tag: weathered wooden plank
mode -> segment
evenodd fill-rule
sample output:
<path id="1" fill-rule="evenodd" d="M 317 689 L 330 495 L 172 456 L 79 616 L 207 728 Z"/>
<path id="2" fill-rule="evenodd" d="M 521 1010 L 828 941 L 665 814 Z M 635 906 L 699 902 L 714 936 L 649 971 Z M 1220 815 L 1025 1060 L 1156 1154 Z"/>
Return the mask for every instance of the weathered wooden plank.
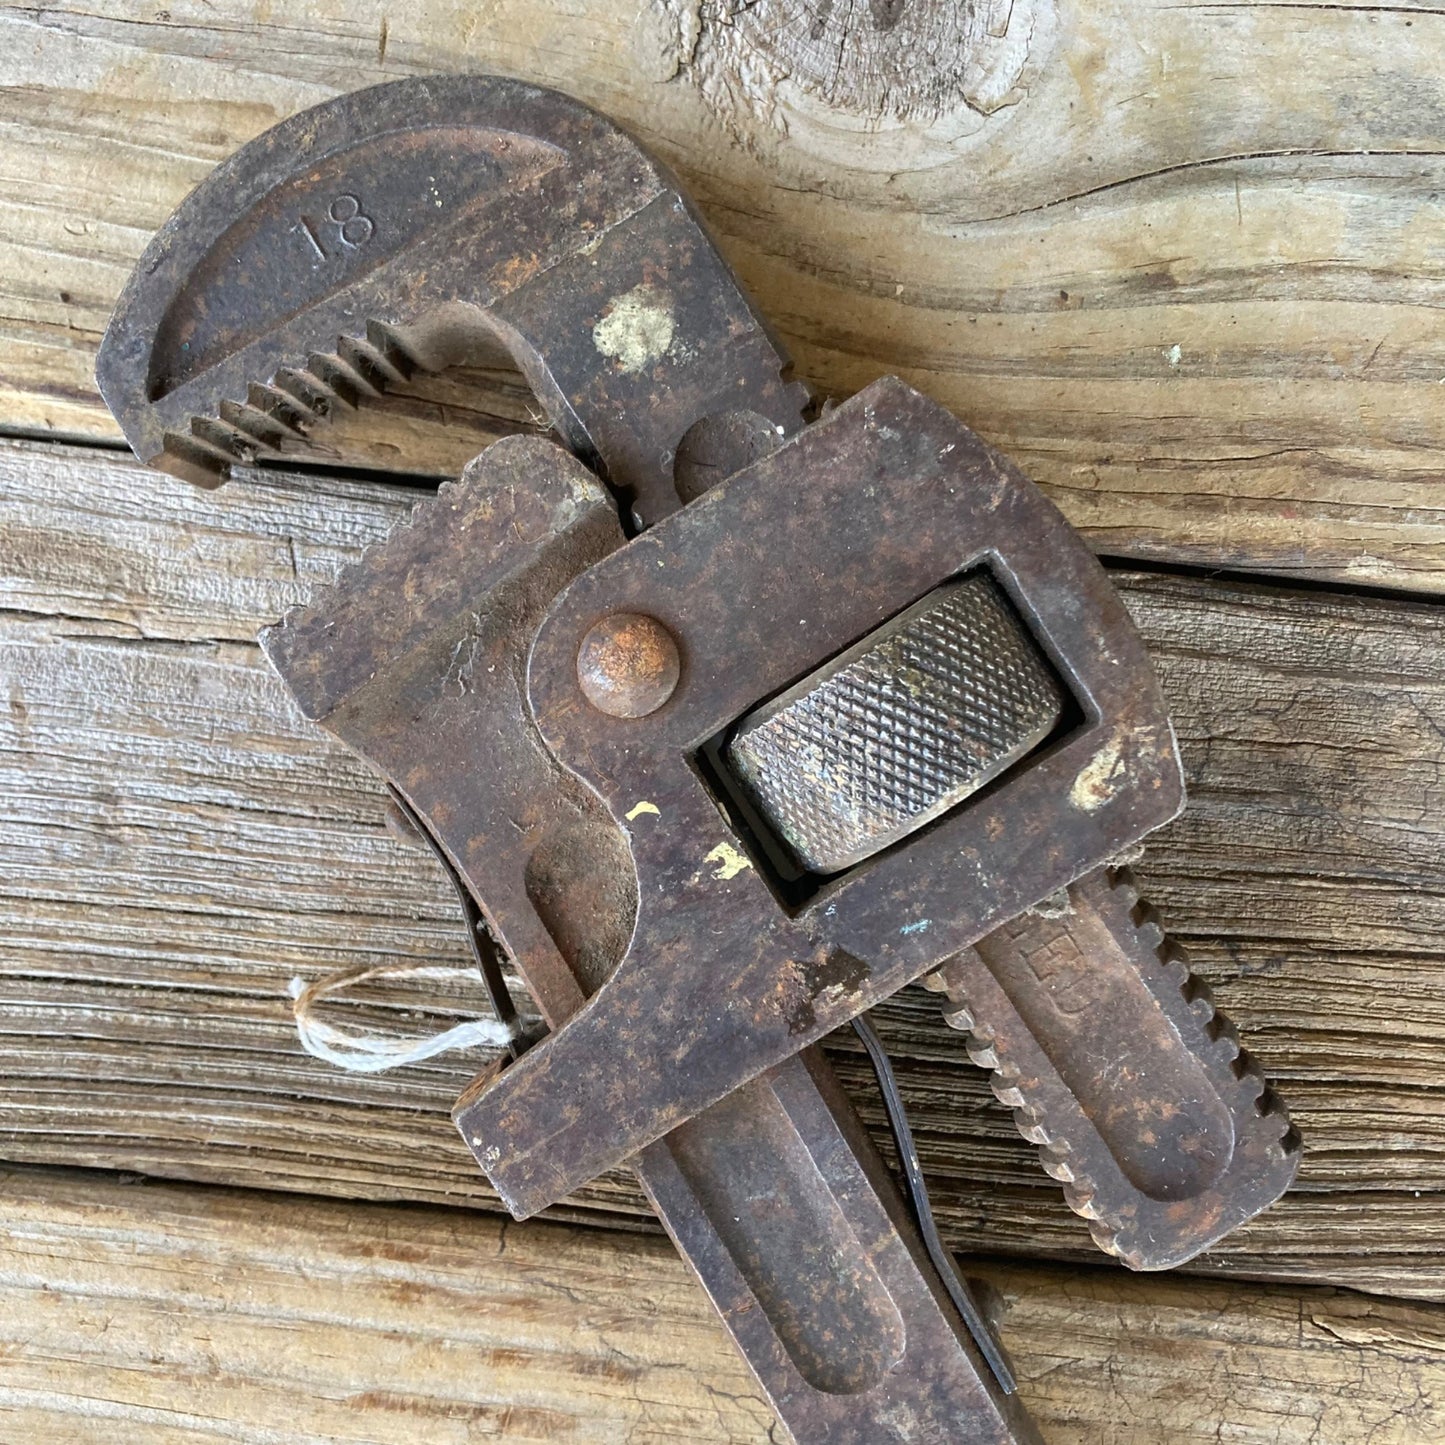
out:
<path id="1" fill-rule="evenodd" d="M 445 1117 L 473 1062 L 456 1055 L 383 1077 L 346 1076 L 300 1053 L 288 1020 L 287 980 L 358 962 L 462 960 L 453 904 L 431 863 L 387 834 L 377 780 L 298 716 L 248 639 L 405 513 L 409 494 L 362 482 L 256 473 L 202 495 L 116 455 L 12 441 L 0 450 L 0 786 L 7 801 L 0 833 L 0 984 L 7 1060 L 0 1156 L 349 1195 L 484 1204 L 491 1198 Z M 1445 823 L 1445 659 L 1438 607 L 1137 574 L 1121 578 L 1171 697 L 1190 778 L 1193 804 L 1147 856 L 1142 874 L 1252 1045 L 1284 1086 L 1309 1141 L 1297 1191 L 1205 1259 L 1204 1268 L 1440 1297 L 1445 1163 Z M 921 990 L 908 990 L 883 1011 L 946 1229 L 960 1247 L 1090 1259 L 1089 1241 Z M 349 1016 L 422 1031 L 481 1007 L 478 991 L 411 984 L 371 996 Z M 597 1183 L 577 1204 L 640 1222 L 643 1204 L 626 1178 Z M 872 1122 L 880 1123 L 861 1064 L 844 1043 L 839 1063 Z"/>
<path id="2" fill-rule="evenodd" d="M 686 1269 L 662 1240 L 541 1224 L 514 1225 L 476 1214 L 119 1181 L 101 1174 L 11 1170 L 3 1177 L 7 1219 L 0 1237 L 0 1434 L 35 1445 L 85 1445 L 122 1439 L 185 1445 L 221 1439 L 281 1445 L 324 1439 L 381 1445 L 507 1439 L 751 1444 L 776 1439 L 769 1413 Z M 1239 1441 L 1241 1445 L 1314 1445 L 1321 1441 L 1422 1442 L 1445 1431 L 1445 1309 L 1319 1289 L 1296 1289 L 979 1263 L 969 1267 L 988 1287 L 1018 1371 L 1020 1392 L 1050 1445 Z"/>
<path id="3" fill-rule="evenodd" d="M 757 1441 L 767 1440 L 771 1414 L 684 1266 L 662 1241 L 551 1226 L 508 1228 L 504 1221 L 450 1211 L 379 1208 L 193 1188 L 124 1185 L 105 1176 L 7 1172 L 6 1217 L 0 1250 L 0 1436 L 30 1442 L 144 1441 L 164 1445 L 227 1439 L 281 1445 L 304 1441 L 459 1442 L 489 1439 L 596 1442 Z"/>
<path id="4" fill-rule="evenodd" d="M 344 88 L 430 70 L 491 69 L 565 87 L 619 118 L 683 172 L 744 278 L 788 339 L 804 375 L 835 394 L 895 369 L 1018 456 L 1104 552 L 1435 590 L 1445 584 L 1445 447 L 1442 210 L 1445 12 L 1423 5 L 1170 4 L 1163 0 L 988 0 L 972 6 L 861 7 L 769 0 L 747 6 L 506 0 L 485 7 L 434 0 L 404 8 L 363 0 L 320 14 L 300 1 L 176 0 L 157 16 L 106 4 L 0 7 L 0 425 L 114 438 L 90 380 L 94 350 L 113 299 L 144 243 L 187 190 L 237 145 L 286 115 Z M 332 433 L 329 455 L 406 470 L 451 471 L 489 435 L 526 417 L 516 386 L 494 376 L 478 391 L 444 379 Z"/>

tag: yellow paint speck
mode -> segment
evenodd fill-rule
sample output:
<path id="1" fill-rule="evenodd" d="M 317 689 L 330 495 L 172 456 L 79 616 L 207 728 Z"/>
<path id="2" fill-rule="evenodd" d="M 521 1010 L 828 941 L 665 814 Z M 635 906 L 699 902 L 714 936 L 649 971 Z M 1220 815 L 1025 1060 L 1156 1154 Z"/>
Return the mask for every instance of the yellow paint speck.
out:
<path id="1" fill-rule="evenodd" d="M 748 858 L 727 842 L 722 842 L 704 857 L 704 863 L 717 865 L 712 877 L 719 881 L 727 881 L 753 866 Z"/>
<path id="2" fill-rule="evenodd" d="M 1094 812 L 1112 800 L 1121 785 L 1124 765 L 1122 745 L 1119 737 L 1113 737 L 1080 771 L 1070 792 L 1070 802 L 1077 809 L 1087 812 Z"/>
<path id="3" fill-rule="evenodd" d="M 661 816 L 659 808 L 653 803 L 649 801 L 640 801 L 629 811 L 625 815 L 626 821 L 634 821 L 644 815 Z"/>

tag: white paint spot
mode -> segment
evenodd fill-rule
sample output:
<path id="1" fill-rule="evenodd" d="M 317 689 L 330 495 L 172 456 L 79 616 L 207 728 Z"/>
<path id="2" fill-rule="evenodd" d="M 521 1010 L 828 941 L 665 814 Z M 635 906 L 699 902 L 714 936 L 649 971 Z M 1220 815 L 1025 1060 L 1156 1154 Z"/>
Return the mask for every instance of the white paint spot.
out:
<path id="1" fill-rule="evenodd" d="M 1397 570 L 1397 564 L 1390 559 L 1377 557 L 1367 553 L 1361 553 L 1347 562 L 1346 571 L 1350 575 L 1376 578 Z"/>
<path id="2" fill-rule="evenodd" d="M 724 841 L 708 853 L 703 860 L 705 864 L 717 864 L 712 878 L 719 881 L 728 881 L 744 871 L 753 868 L 751 861 L 730 844 Z"/>
<path id="3" fill-rule="evenodd" d="M 1180 344 L 1176 343 L 1162 353 L 1171 367 L 1176 368 L 1180 366 L 1182 359 L 1182 348 Z"/>
<path id="4" fill-rule="evenodd" d="M 661 816 L 659 808 L 653 803 L 649 801 L 641 801 L 625 814 L 626 821 L 634 821 L 644 815 Z"/>
<path id="5" fill-rule="evenodd" d="M 599 352 L 616 362 L 623 373 L 635 373 L 650 367 L 665 355 L 671 345 L 675 330 L 674 302 L 671 295 L 645 283 L 611 300 L 607 313 L 593 327 L 593 341 Z"/>
<path id="6" fill-rule="evenodd" d="M 904 926 L 899 929 L 900 935 L 907 936 L 922 934 L 931 927 L 931 920 L 925 919 Z"/>

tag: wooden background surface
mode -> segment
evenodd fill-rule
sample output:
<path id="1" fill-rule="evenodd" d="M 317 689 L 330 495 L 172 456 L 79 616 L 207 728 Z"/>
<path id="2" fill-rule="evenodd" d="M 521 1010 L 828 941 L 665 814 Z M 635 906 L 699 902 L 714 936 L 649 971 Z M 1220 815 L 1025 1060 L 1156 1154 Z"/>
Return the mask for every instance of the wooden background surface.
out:
<path id="1" fill-rule="evenodd" d="M 1113 564 L 1174 707 L 1193 801 L 1140 865 L 1143 880 L 1290 1101 L 1308 1145 L 1296 1191 L 1179 1277 L 1133 1278 L 1103 1263 L 921 990 L 882 1009 L 948 1237 L 998 1290 L 1005 1332 L 1048 1441 L 1429 1442 L 1445 1435 L 1445 645 L 1445 15 L 1424 5 L 916 3 L 882 31 L 867 6 L 538 0 L 388 5 L 196 4 L 0 7 L 0 983 L 3 993 L 0 1438 L 22 1440 L 768 1440 L 770 1419 L 625 1178 L 600 1180 L 565 1210 L 571 1226 L 503 1227 L 445 1112 L 475 1062 L 457 1055 L 380 1079 L 342 1075 L 298 1051 L 284 987 L 347 962 L 461 959 L 454 907 L 436 870 L 385 832 L 377 781 L 296 715 L 255 650 L 254 633 L 394 522 L 431 480 L 536 415 L 516 376 L 483 368 L 433 378 L 324 434 L 320 472 L 262 468 L 207 496 L 135 466 L 92 387 L 93 355 L 115 294 L 153 230 L 214 163 L 273 122 L 336 91 L 431 69 L 493 69 L 566 88 L 618 118 L 679 169 L 810 382 L 837 395 L 896 370 L 1018 457 Z M 395 988 L 350 1007 L 352 1017 L 422 1030 L 480 1007 L 464 987 L 443 996 Z M 859 1059 L 840 1045 L 839 1068 L 876 1124 Z"/>

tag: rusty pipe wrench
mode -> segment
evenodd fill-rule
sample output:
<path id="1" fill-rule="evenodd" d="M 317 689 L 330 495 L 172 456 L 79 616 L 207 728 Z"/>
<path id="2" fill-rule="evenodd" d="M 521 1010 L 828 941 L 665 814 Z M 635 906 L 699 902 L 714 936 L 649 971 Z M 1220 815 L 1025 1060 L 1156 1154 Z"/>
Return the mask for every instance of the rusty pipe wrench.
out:
<path id="1" fill-rule="evenodd" d="M 947 924 L 888 968 L 822 939 L 817 924 L 858 893 L 852 858 L 823 878 L 769 799 L 768 757 L 718 733 L 691 737 L 688 765 L 726 832 L 695 881 L 761 883 L 803 957 L 752 957 L 756 980 L 772 976 L 771 1038 L 736 1064 L 662 1108 L 677 1127 L 638 1155 L 638 1172 L 798 1438 L 889 1438 L 880 1422 L 912 1368 L 975 1380 L 937 1408 L 975 1410 L 978 1439 L 1025 1429 L 978 1369 L 863 1138 L 816 1057 L 795 1052 L 838 1019 L 1080 874 L 1170 815 L 1180 800 L 1171 736 L 1134 635 L 1093 562 L 1028 484 L 963 428 L 897 383 L 881 384 L 806 434 L 778 352 L 668 177 L 604 120 L 561 96 L 512 83 L 475 78 L 402 83 L 327 104 L 270 132 L 217 172 L 170 221 L 123 296 L 97 368 L 103 391 L 140 455 L 201 482 L 420 365 L 443 366 L 480 332 L 510 347 L 570 448 L 612 483 L 633 523 L 654 524 L 725 477 L 683 516 L 712 514 L 673 554 L 656 548 L 660 524 L 627 545 L 596 483 L 538 442 L 502 444 L 319 608 L 272 636 L 267 647 L 308 711 L 383 767 L 458 865 L 562 1040 L 613 986 L 656 902 L 638 891 L 656 799 L 609 797 L 548 734 L 580 706 L 613 728 L 667 715 L 700 674 L 698 650 L 650 612 L 615 608 L 590 618 L 559 674 L 578 695 L 539 707 L 537 652 L 580 583 L 622 555 L 694 568 L 677 590 L 758 586 L 736 539 L 776 522 L 806 560 L 817 526 L 858 507 L 853 481 L 896 522 L 898 469 L 924 474 L 931 507 L 972 492 L 974 520 L 1004 511 L 1038 557 L 1057 547 L 1069 564 L 1038 676 L 1058 685 L 1051 732 L 1036 718 L 967 781 L 1017 795 L 1020 741 L 1078 763 L 1069 789 L 1113 821 L 1084 838 L 1033 839 L 1046 862 L 1012 884 L 996 879 L 994 809 L 962 884 L 988 896 L 960 928 Z M 1133 1193 L 1093 1189 L 1085 1206 L 1127 1262 L 1151 1266 L 1189 1255 L 1281 1192 L 1294 1165 L 1286 1121 L 1174 971 L 1145 986 L 1160 1018 L 1153 1086 L 1186 1090 L 1160 1107 L 1155 1177 L 1120 1171 Z M 886 526 L 834 543 L 833 564 L 871 546 L 885 558 L 863 606 L 768 673 L 779 680 L 726 720 L 762 742 L 789 708 L 750 706 L 791 683 L 793 710 L 941 625 L 985 630 L 1006 651 L 1041 623 L 1028 546 L 957 544 L 918 564 Z M 1054 1094 L 1081 1107 L 1048 1120 L 1056 1174 L 1120 1147 L 1121 1127 L 1098 1128 L 1107 1079 L 1081 1089 L 1078 1057 Z M 864 856 L 897 862 L 919 817 L 933 840 L 958 821 L 959 788 L 921 809 L 897 800 L 867 822 Z M 1109 693 L 1058 639 L 1070 583 L 1097 605 L 1110 641 L 1092 660 L 1128 674 L 1129 687 Z M 652 1023 L 665 1051 L 700 1040 L 695 1006 L 734 1013 L 751 995 L 730 969 L 731 986 L 678 1001 Z M 995 1031 L 1047 1038 L 1051 1027 L 1026 996 L 1050 985 L 1036 974 L 993 998 Z M 592 1073 L 600 1092 L 551 1118 L 607 1135 L 619 1088 Z M 1204 1131 L 1209 1165 L 1196 1167 L 1197 1140 L 1176 1122 L 1202 1087 L 1228 1120 Z M 1179 1152 L 1164 1228 L 1140 1232 L 1130 1211 L 1166 1173 Z M 486 1076 L 457 1114 L 486 1162 L 491 1145 L 472 1124 L 498 1082 Z M 860 649 L 861 653 L 799 692 L 808 662 Z M 705 912 L 673 922 L 673 950 L 707 935 Z M 981 560 L 990 577 L 963 578 L 940 602 L 926 587 Z M 766 647 L 771 615 L 734 630 L 732 639 Z M 1185 1014 L 1211 1036 L 1203 1050 L 1174 1026 Z M 935 920 L 907 917 L 897 936 L 922 940 Z M 657 1123 L 611 1136 L 623 1155 Z M 486 778 L 459 777 L 458 757 L 484 759 Z M 818 493 L 787 516 L 789 494 Z M 650 713 L 641 699 L 672 684 Z M 1013 940 L 1027 956 L 1028 919 Z"/>
<path id="2" fill-rule="evenodd" d="M 260 137 L 194 192 L 146 253 L 118 306 L 96 369 L 103 393 L 140 457 L 201 485 L 220 484 L 229 468 L 424 365 L 443 367 L 479 333 L 505 338 L 571 449 L 606 474 L 631 519 L 654 521 L 678 506 L 672 453 L 693 457 L 699 476 L 800 425 L 803 396 L 670 179 L 611 125 L 565 97 L 514 82 L 476 78 L 404 82 L 323 105 Z M 323 596 L 266 640 L 303 709 L 382 768 L 463 879 L 552 1026 L 575 1014 L 624 953 L 637 890 L 624 828 L 539 743 L 524 691 L 527 656 L 541 614 L 569 579 L 623 543 L 617 501 L 586 468 L 550 441 L 517 437 L 497 444 Z M 631 1161 L 667 1230 L 690 1262 L 790 1434 L 799 1442 L 943 1438 L 1034 1443 L 1038 1436 L 960 1318 L 882 1162 L 820 1053 L 807 1049 L 747 1085 Z M 634 359 L 683 337 L 666 383 Z M 706 424 L 732 408 L 745 416 L 742 426 Z"/>

